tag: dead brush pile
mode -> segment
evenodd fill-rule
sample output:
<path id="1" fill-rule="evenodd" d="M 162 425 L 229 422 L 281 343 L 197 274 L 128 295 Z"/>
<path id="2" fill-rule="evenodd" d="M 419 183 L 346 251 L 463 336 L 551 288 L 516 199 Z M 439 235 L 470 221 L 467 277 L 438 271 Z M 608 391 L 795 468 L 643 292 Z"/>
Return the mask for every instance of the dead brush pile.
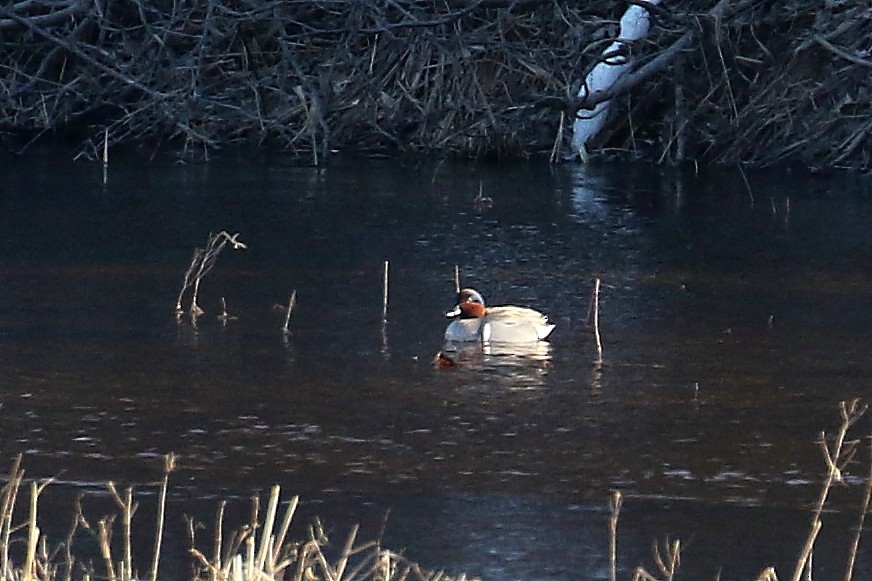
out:
<path id="1" fill-rule="evenodd" d="M 280 149 L 320 165 L 331 150 L 367 155 L 399 154 L 513 158 L 546 155 L 568 143 L 574 94 L 617 31 L 626 4 L 603 0 L 579 3 L 562 0 L 321 0 L 21 0 L 0 7 L 0 136 L 7 149 L 18 152 L 50 137 L 74 144 L 79 155 L 98 159 L 104 147 L 137 146 L 199 158 L 230 144 Z M 652 74 L 618 97 L 612 122 L 596 146 L 608 155 L 672 162 L 766 165 L 783 164 L 867 170 L 872 162 L 871 7 L 860 0 L 813 2 L 790 0 L 703 3 L 686 0 L 656 6 L 651 36 L 627 51 L 640 67 L 683 39 L 681 47 Z"/>

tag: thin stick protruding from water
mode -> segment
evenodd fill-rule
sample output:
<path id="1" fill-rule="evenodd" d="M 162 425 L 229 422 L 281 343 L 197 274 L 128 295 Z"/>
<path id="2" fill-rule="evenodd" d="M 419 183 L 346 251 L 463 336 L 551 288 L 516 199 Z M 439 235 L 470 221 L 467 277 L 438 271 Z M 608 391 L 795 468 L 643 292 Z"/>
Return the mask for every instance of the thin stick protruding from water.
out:
<path id="1" fill-rule="evenodd" d="M 167 494 L 169 475 L 175 468 L 175 457 L 173 453 L 169 453 L 165 457 L 164 474 L 159 495 L 159 503 L 157 517 L 157 523 L 155 535 L 153 559 L 149 578 L 152 581 L 157 581 L 159 562 L 162 540 L 165 516 Z"/>
<path id="2" fill-rule="evenodd" d="M 39 535 L 39 529 L 37 525 L 38 499 L 38 487 L 35 481 L 31 483 L 31 491 L 30 514 L 28 532 L 28 540 L 26 550 L 26 555 L 22 578 L 25 581 L 30 581 L 35 578 L 36 560 L 36 554 Z"/>
<path id="3" fill-rule="evenodd" d="M 595 281 L 594 298 L 594 328 L 598 355 L 597 362 L 600 365 L 603 361 L 603 352 L 599 324 L 599 301 L 601 281 L 597 276 Z"/>
<path id="4" fill-rule="evenodd" d="M 617 577 L 616 572 L 616 541 L 618 520 L 622 505 L 622 494 L 618 491 L 613 491 L 610 503 L 610 510 L 611 514 L 609 523 L 610 535 L 609 557 L 610 561 L 610 581 L 616 581 Z"/>
<path id="5" fill-rule="evenodd" d="M 863 503 L 859 515 L 859 520 L 853 541 L 850 550 L 845 572 L 844 581 L 851 581 L 852 577 L 860 540 L 862 533 L 866 514 L 869 510 L 870 500 L 872 500 L 872 458 L 870 458 L 870 469 L 867 478 Z M 870 452 L 872 452 L 872 440 L 870 440 Z"/>
<path id="6" fill-rule="evenodd" d="M 104 132 L 104 139 L 102 157 L 102 178 L 104 187 L 108 181 L 108 167 L 109 163 L 108 144 L 108 126 Z"/>
<path id="7" fill-rule="evenodd" d="M 21 467 L 22 454 L 18 454 L 15 458 L 5 484 L 0 495 L 0 576 L 11 567 L 9 563 L 9 552 L 11 533 L 15 527 L 13 521 L 16 499 L 23 480 L 24 471 Z"/>
<path id="8" fill-rule="evenodd" d="M 230 315 L 227 310 L 227 306 L 226 302 L 225 297 L 221 297 L 222 310 L 221 314 L 217 317 L 222 323 L 226 325 L 229 320 L 237 318 Z"/>
<path id="9" fill-rule="evenodd" d="M 183 284 L 177 299 L 176 312 L 177 317 L 182 313 L 182 300 L 187 289 L 192 289 L 189 311 L 195 317 L 204 313 L 197 303 L 199 288 L 202 278 L 213 268 L 218 256 L 225 247 L 229 243 L 233 249 L 246 249 L 247 245 L 238 240 L 239 233 L 231 235 L 227 231 L 222 231 L 217 234 L 210 235 L 205 247 L 195 249 L 189 266 L 184 276 Z"/>
<path id="10" fill-rule="evenodd" d="M 289 528 L 299 502 L 299 496 L 295 495 L 291 499 L 286 509 L 284 517 L 275 540 L 272 558 L 277 564 L 281 555 L 281 551 L 285 544 L 285 542 Z"/>
<path id="11" fill-rule="evenodd" d="M 122 499 L 115 486 L 114 482 L 110 481 L 106 485 L 117 505 L 122 512 L 123 539 L 124 547 L 124 560 L 123 558 L 124 569 L 128 572 L 133 572 L 132 547 L 132 519 L 137 509 L 137 505 L 133 501 L 133 491 L 130 486 L 125 489 L 124 497 Z"/>
<path id="12" fill-rule="evenodd" d="M 820 444 L 828 470 L 813 516 L 810 530 L 805 545 L 795 566 L 792 581 L 799 581 L 810 560 L 816 539 L 821 527 L 821 522 L 820 518 L 833 484 L 843 481 L 842 472 L 845 466 L 853 457 L 855 447 L 850 443 L 846 443 L 845 439 L 848 429 L 864 415 L 867 410 L 868 406 L 860 403 L 860 399 L 854 399 L 849 402 L 840 401 L 840 413 L 842 421 L 835 440 L 830 449 L 823 431 L 820 436 Z"/>
<path id="13" fill-rule="evenodd" d="M 257 552 L 256 563 L 256 572 L 264 571 L 264 567 L 266 563 L 267 555 L 272 555 L 271 547 L 271 543 L 276 514 L 277 512 L 280 493 L 280 486 L 274 485 L 271 490 L 267 511 L 263 527 L 261 531 L 260 545 Z"/>
<path id="14" fill-rule="evenodd" d="M 389 261 L 385 260 L 384 262 L 383 275 L 383 303 L 382 320 L 387 321 L 388 298 L 389 266 Z"/>
<path id="15" fill-rule="evenodd" d="M 460 291 L 460 278 L 459 269 L 458 265 L 454 265 L 454 275 L 455 291 L 458 295 Z"/>
<path id="16" fill-rule="evenodd" d="M 655 546 L 655 559 L 661 572 L 665 577 L 666 581 L 672 581 L 674 578 L 680 563 L 681 544 L 679 539 L 674 540 L 670 544 L 667 538 L 664 544 L 664 554 L 662 557 L 656 543 Z"/>
<path id="17" fill-rule="evenodd" d="M 296 289 L 294 289 L 291 294 L 289 300 L 288 307 L 287 305 L 286 315 L 282 331 L 284 335 L 290 334 L 289 323 L 292 313 L 296 303 Z"/>
<path id="18" fill-rule="evenodd" d="M 81 494 L 76 500 L 76 517 L 78 522 L 86 532 L 93 536 L 99 547 L 100 555 L 103 560 L 106 571 L 106 578 L 110 581 L 116 581 L 116 574 L 111 553 L 110 538 L 110 532 L 115 516 L 101 518 L 94 527 L 85 517 L 81 504 Z"/>

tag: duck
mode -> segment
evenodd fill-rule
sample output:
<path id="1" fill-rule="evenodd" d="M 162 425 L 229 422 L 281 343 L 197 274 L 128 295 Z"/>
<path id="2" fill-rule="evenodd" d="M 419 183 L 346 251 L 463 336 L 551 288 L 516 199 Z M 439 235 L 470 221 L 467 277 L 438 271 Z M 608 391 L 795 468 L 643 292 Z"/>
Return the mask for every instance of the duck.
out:
<path id="1" fill-rule="evenodd" d="M 533 343 L 546 340 L 555 328 L 554 324 L 549 323 L 546 315 L 532 308 L 511 305 L 487 307 L 481 294 L 473 288 L 464 288 L 459 291 L 456 307 L 446 313 L 446 317 L 455 319 L 447 326 L 444 337 L 446 342 L 468 342 L 477 341 L 484 344 L 495 343 Z"/>

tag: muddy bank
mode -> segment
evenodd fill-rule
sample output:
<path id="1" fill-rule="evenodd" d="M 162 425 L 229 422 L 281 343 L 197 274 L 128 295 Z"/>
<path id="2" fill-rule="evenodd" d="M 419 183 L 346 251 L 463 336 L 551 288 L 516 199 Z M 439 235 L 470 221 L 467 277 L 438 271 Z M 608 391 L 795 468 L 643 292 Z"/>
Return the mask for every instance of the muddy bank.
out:
<path id="1" fill-rule="evenodd" d="M 585 3 L 537 0 L 420 2 L 212 1 L 182 3 L 159 0 L 125 3 L 56 0 L 39 3 L 23 1 L 0 9 L 0 87 L 3 95 L 0 135 L 4 149 L 17 154 L 41 142 L 61 140 L 74 156 L 97 159 L 122 146 L 201 159 L 231 144 L 290 152 L 306 163 L 322 164 L 332 151 L 368 155 L 430 155 L 481 158 L 568 157 L 574 94 L 618 31 L 618 20 L 628 5 L 603 0 Z M 865 3 L 850 1 L 816 4 L 787 0 L 703 5 L 686 0 L 655 8 L 651 36 L 625 49 L 638 69 L 671 48 L 677 49 L 658 71 L 617 97 L 609 125 L 592 146 L 593 156 L 726 165 L 797 165 L 815 168 L 868 170 L 872 161 L 872 113 L 869 74 L 872 63 L 865 31 L 872 13 Z"/>

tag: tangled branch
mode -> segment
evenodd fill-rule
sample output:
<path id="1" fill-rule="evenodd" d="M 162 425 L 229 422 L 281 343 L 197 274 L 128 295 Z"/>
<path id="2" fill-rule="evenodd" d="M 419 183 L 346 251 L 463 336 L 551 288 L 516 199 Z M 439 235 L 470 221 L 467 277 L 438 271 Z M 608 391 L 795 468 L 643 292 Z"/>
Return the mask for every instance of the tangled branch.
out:
<path id="1" fill-rule="evenodd" d="M 211 0 L 204 2 L 69 0 L 22 0 L 0 7 L 0 142 L 16 154 L 49 135 L 73 141 L 77 156 L 100 160 L 105 142 L 109 148 L 132 146 L 177 152 L 180 156 L 208 158 L 213 150 L 233 145 L 280 149 L 319 166 L 333 150 L 369 155 L 391 153 L 516 157 L 559 155 L 560 145 L 569 143 L 559 116 L 588 109 L 605 99 L 617 100 L 607 131 L 592 146 L 613 155 L 654 160 L 763 165 L 794 163 L 816 167 L 872 169 L 872 102 L 867 89 L 870 60 L 866 30 L 872 14 L 862 0 L 812 5 L 800 0 L 670 2 L 656 10 L 649 39 L 622 47 L 636 67 L 611 90 L 574 99 L 586 75 L 616 36 L 623 4 L 604 0 L 581 3 L 558 0 L 456 0 L 430 4 L 413 0 Z"/>

